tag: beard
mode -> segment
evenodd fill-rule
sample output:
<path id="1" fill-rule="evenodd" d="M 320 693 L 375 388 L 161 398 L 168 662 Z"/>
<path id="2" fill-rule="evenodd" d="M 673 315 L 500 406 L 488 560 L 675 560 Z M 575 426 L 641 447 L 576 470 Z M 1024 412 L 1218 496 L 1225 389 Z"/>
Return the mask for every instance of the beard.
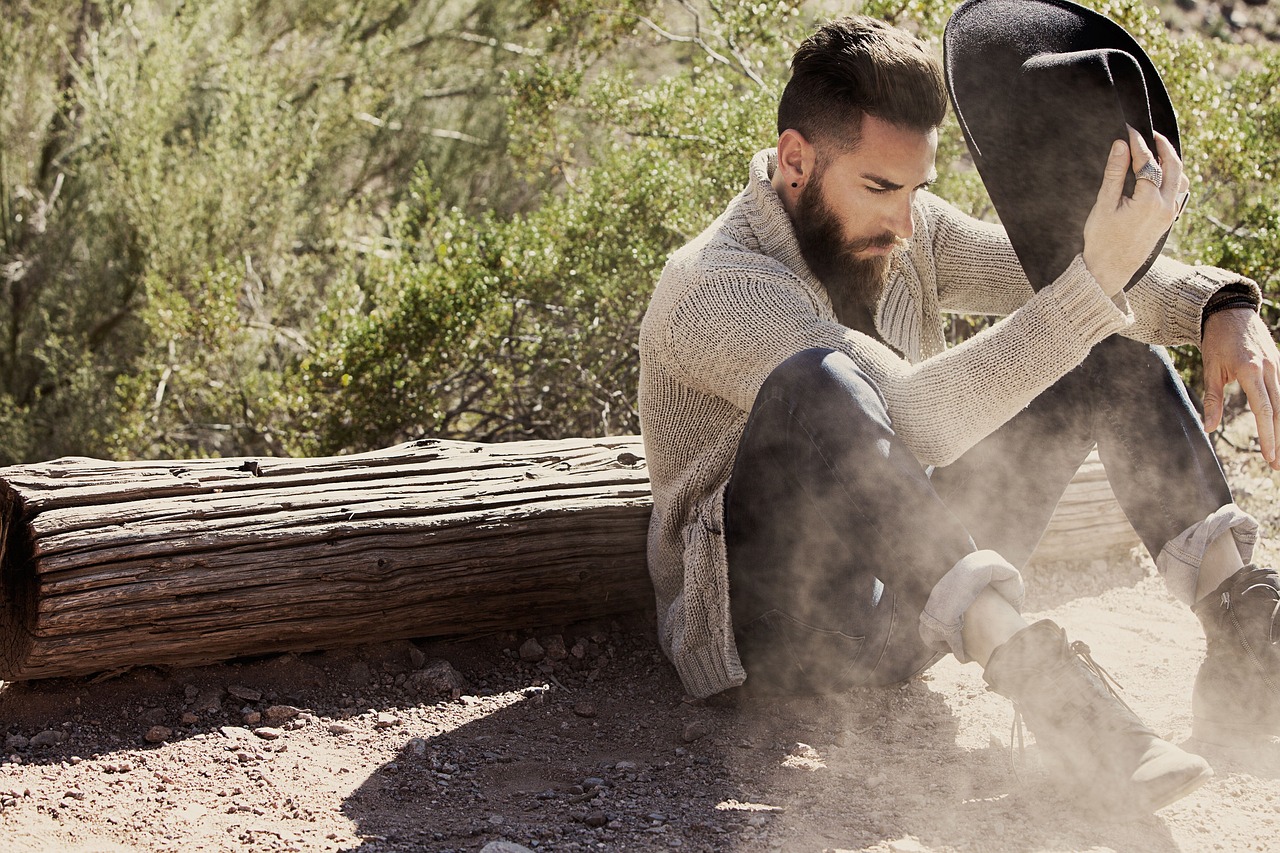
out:
<path id="1" fill-rule="evenodd" d="M 888 263 L 888 256 L 857 257 L 859 253 L 871 248 L 893 246 L 897 241 L 896 236 L 888 231 L 871 237 L 848 240 L 843 235 L 842 223 L 837 215 L 827 204 L 821 193 L 821 182 L 816 175 L 800 192 L 792 219 L 799 249 L 805 262 L 827 291 L 840 324 L 877 336 L 873 320 L 873 313 L 884 287 Z"/>

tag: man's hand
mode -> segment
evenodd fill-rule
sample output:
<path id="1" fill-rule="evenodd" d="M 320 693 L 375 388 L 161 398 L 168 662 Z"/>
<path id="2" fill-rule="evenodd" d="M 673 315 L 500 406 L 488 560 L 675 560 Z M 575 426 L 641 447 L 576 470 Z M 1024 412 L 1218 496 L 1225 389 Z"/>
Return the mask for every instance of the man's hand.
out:
<path id="1" fill-rule="evenodd" d="M 1108 296 L 1113 296 L 1125 286 L 1150 255 L 1157 241 L 1168 229 L 1179 212 L 1179 198 L 1189 187 L 1182 163 L 1169 141 L 1159 133 L 1155 135 L 1158 158 L 1152 153 L 1139 133 L 1130 126 L 1128 146 L 1119 140 L 1114 143 L 1105 169 L 1103 182 L 1085 225 L 1083 258 L 1086 266 Z M 1130 169 L 1136 174 L 1148 162 L 1158 163 L 1163 173 L 1162 186 L 1158 190 L 1153 182 L 1143 179 L 1137 181 L 1132 198 L 1123 194 L 1125 178 Z"/>
<path id="2" fill-rule="evenodd" d="M 1245 308 L 1222 310 L 1206 318 L 1201 346 L 1205 386 L 1204 403 L 1204 426 L 1207 432 L 1217 429 L 1221 422 L 1224 402 L 1224 386 L 1234 380 L 1239 382 L 1255 418 L 1262 455 L 1273 469 L 1280 470 L 1280 453 L 1277 448 L 1280 437 L 1280 355 L 1266 325 L 1255 311 Z"/>

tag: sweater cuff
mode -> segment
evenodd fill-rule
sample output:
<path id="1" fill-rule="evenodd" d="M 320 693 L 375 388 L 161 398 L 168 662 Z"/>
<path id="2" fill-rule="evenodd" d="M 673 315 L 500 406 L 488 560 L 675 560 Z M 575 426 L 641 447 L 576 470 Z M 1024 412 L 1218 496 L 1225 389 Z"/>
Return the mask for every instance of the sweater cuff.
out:
<path id="1" fill-rule="evenodd" d="M 1081 339 L 1090 347 L 1110 335 L 1123 329 L 1135 321 L 1128 303 L 1122 292 L 1114 299 L 1108 298 L 1085 265 L 1082 255 L 1077 255 L 1071 264 L 1052 285 L 1053 296 L 1061 309 L 1062 317 L 1074 326 Z"/>
<path id="2" fill-rule="evenodd" d="M 1228 285 L 1245 285 L 1254 299 L 1255 306 L 1261 302 L 1261 293 L 1256 283 L 1245 277 L 1215 267 L 1200 266 L 1193 268 L 1193 274 L 1182 278 L 1177 283 L 1178 290 L 1168 302 L 1168 324 L 1180 340 L 1199 342 L 1202 337 L 1203 312 L 1206 305 L 1216 292 Z"/>

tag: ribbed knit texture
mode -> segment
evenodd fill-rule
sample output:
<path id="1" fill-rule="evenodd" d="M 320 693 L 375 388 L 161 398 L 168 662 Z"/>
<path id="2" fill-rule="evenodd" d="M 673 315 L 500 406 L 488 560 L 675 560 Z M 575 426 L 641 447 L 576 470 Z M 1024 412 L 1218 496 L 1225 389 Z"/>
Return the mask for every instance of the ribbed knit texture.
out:
<path id="1" fill-rule="evenodd" d="M 753 158 L 749 184 L 704 233 L 670 257 L 642 324 L 639 405 L 654 502 L 647 556 L 657 599 L 660 641 L 690 694 L 705 697 L 745 681 L 730 625 L 727 569 L 723 531 L 723 493 L 750 407 L 765 378 L 788 357 L 812 346 L 844 351 L 879 386 L 896 432 L 923 464 L 946 465 L 1001 425 L 1084 358 L 1095 343 L 1118 331 L 1151 343 L 1197 343 L 1203 304 L 1221 284 L 1241 279 L 1215 270 L 1210 275 L 1162 258 L 1130 295 L 1108 300 L 1079 258 L 1050 286 L 1033 294 L 1002 229 L 968 217 L 928 192 L 917 194 L 914 237 L 891 255 L 887 283 L 875 313 L 877 329 L 888 345 L 839 325 L 825 290 L 803 262 L 789 219 L 769 181 L 777 156 L 771 148 Z M 1005 319 L 956 347 L 946 348 L 942 311 L 1007 315 Z"/>

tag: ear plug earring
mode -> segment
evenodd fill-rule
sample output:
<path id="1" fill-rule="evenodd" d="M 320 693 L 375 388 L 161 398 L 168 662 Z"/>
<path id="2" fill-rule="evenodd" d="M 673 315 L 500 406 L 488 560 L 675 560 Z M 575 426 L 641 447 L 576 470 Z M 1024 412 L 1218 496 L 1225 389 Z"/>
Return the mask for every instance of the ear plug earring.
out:
<path id="1" fill-rule="evenodd" d="M 791 184 L 792 188 L 798 188 L 799 185 L 798 182 L 793 181 Z"/>

